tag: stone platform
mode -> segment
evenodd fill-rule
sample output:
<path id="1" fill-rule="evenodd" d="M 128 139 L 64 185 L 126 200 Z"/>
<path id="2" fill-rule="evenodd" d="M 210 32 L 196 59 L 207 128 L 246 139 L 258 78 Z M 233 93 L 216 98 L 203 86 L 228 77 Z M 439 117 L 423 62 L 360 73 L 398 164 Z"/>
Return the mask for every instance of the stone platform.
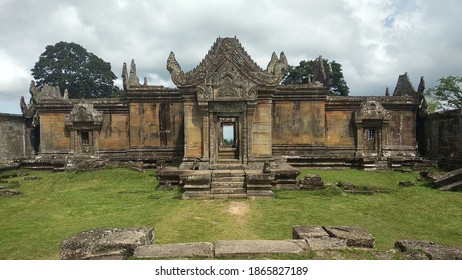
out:
<path id="1" fill-rule="evenodd" d="M 157 175 L 161 188 L 171 188 L 171 186 L 177 186 L 184 191 L 182 197 L 184 199 L 215 199 L 238 198 L 274 198 L 273 189 L 298 189 L 296 178 L 299 174 L 299 170 L 286 164 L 272 169 L 268 172 L 264 172 L 256 169 L 247 169 L 241 164 L 239 168 L 227 169 L 211 169 L 197 170 L 183 169 L 173 166 L 166 167 L 158 171 Z"/>

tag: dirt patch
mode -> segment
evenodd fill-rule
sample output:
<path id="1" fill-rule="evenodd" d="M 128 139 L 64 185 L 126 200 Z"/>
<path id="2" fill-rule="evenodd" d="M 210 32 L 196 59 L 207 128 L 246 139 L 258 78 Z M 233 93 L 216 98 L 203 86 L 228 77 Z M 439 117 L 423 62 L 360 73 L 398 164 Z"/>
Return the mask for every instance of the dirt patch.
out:
<path id="1" fill-rule="evenodd" d="M 239 216 L 243 216 L 249 213 L 250 209 L 250 205 L 246 203 L 242 202 L 230 202 L 227 208 L 226 207 L 226 212 L 232 215 Z"/>

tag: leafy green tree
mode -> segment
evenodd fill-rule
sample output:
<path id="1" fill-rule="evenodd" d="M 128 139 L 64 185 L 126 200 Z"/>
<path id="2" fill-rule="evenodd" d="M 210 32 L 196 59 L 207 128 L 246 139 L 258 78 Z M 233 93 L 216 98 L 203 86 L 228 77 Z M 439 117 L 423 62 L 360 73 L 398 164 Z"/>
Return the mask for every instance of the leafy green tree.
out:
<path id="1" fill-rule="evenodd" d="M 118 87 L 114 86 L 114 81 L 117 77 L 111 70 L 111 65 L 76 43 L 59 42 L 53 46 L 51 45 L 47 46 L 45 52 L 41 54 L 39 60 L 31 70 L 37 86 L 40 88 L 47 84 L 59 87 L 62 95 L 67 88 L 69 93 L 69 98 L 87 98 L 110 97 L 114 95 L 120 94 Z"/>
<path id="2" fill-rule="evenodd" d="M 456 76 L 449 76 L 447 77 L 443 77 L 438 80 L 439 84 L 434 87 L 427 90 L 426 94 L 438 102 L 439 109 L 462 109 L 462 77 Z"/>
<path id="3" fill-rule="evenodd" d="M 304 84 L 309 83 L 309 76 L 314 75 L 314 71 L 316 68 L 316 60 L 311 60 L 309 61 L 301 60 L 298 66 L 289 66 L 284 78 L 283 84 Z M 333 74 L 332 78 L 332 82 L 330 91 L 330 95 L 344 96 L 348 96 L 349 92 L 349 89 L 343 75 L 342 69 L 342 65 L 332 60 L 331 65 Z M 327 72 L 328 66 L 328 59 L 323 59 L 324 68 Z"/>

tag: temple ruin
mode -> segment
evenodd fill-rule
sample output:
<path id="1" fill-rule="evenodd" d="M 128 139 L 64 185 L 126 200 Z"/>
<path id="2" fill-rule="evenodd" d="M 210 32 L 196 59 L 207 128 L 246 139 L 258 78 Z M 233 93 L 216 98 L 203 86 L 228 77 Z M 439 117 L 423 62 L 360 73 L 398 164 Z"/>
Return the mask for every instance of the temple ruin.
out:
<path id="1" fill-rule="evenodd" d="M 257 65 L 236 38 L 218 38 L 204 58 L 194 69 L 188 72 L 183 71 L 173 52 L 168 56 L 167 67 L 176 88 L 169 88 L 140 82 L 134 61 L 123 65 L 122 77 L 127 99 L 69 99 L 67 94 L 61 95 L 58 88 L 47 86 L 38 90 L 32 82 L 30 89 L 31 98 L 29 103 L 21 100 L 22 116 L 2 114 L 0 122 L 3 131 L 10 127 L 21 132 L 13 136 L 14 143 L 5 138 L 0 139 L 0 158 L 27 164 L 39 164 L 66 167 L 69 163 L 81 160 L 136 161 L 159 168 L 158 175 L 162 185 L 183 187 L 185 198 L 204 197 L 272 197 L 274 188 L 297 188 L 296 177 L 299 173 L 297 167 L 328 167 L 373 169 L 422 163 L 423 156 L 436 154 L 434 139 L 447 142 L 448 152 L 458 153 L 459 150 L 450 149 L 449 137 L 434 136 L 426 124 L 437 121 L 425 113 L 424 83 L 422 78 L 416 91 L 407 74 L 400 75 L 393 95 L 387 90 L 385 96 L 354 96 L 342 97 L 329 95 L 331 70 L 324 68 L 321 57 L 317 61 L 316 71 L 308 84 L 294 85 L 280 85 L 288 64 L 284 53 L 272 55 L 265 70 Z M 449 121 L 439 126 L 454 125 Z"/>

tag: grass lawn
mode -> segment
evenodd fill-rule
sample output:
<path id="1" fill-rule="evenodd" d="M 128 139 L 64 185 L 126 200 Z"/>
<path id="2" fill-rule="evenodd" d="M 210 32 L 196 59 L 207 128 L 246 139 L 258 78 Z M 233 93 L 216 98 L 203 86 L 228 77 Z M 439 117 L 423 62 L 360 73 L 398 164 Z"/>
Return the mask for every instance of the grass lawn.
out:
<path id="1" fill-rule="evenodd" d="M 376 237 L 376 248 L 383 251 L 392 248 L 397 239 L 425 239 L 449 246 L 462 245 L 462 193 L 443 192 L 429 188 L 425 183 L 416 181 L 417 172 L 405 174 L 392 171 L 370 172 L 355 170 L 334 171 L 318 170 L 303 170 L 301 176 L 307 173 L 319 174 L 332 186 L 320 191 L 275 191 L 277 198 L 269 200 L 181 200 L 181 193 L 176 190 L 166 191 L 156 189 L 157 183 L 153 171 L 142 173 L 126 169 L 106 169 L 92 172 L 72 172 L 56 173 L 27 171 L 29 176 L 39 176 L 39 180 L 26 180 L 22 177 L 3 179 L 9 182 L 0 185 L 7 185 L 16 180 L 20 185 L 17 189 L 24 193 L 19 197 L 0 197 L 0 259 L 59 259 L 59 247 L 62 240 L 77 233 L 95 228 L 154 227 L 157 244 L 240 239 L 291 239 L 291 225 L 360 225 Z M 368 195 L 348 194 L 332 185 L 337 181 L 385 187 L 391 192 Z M 398 186 L 398 182 L 406 180 L 416 182 L 415 186 L 406 188 Z M 24 170 L 13 170 L 2 174 L 19 174 Z"/>

